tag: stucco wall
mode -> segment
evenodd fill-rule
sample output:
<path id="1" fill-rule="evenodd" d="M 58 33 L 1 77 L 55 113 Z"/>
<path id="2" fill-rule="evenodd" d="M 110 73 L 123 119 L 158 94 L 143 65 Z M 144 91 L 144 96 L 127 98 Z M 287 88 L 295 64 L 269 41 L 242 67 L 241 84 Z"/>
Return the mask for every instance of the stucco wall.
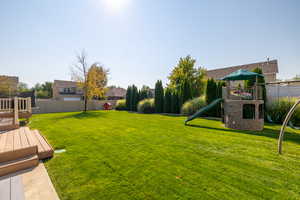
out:
<path id="1" fill-rule="evenodd" d="M 287 97 L 300 97 L 300 85 L 267 85 L 266 88 L 267 93 L 267 97 L 268 101 L 277 100 L 278 98 Z"/>
<path id="2" fill-rule="evenodd" d="M 82 111 L 84 108 L 84 101 L 64 101 L 49 99 L 45 100 L 37 99 L 36 102 L 36 106 L 37 107 L 33 108 L 33 113 L 37 114 L 38 113 L 48 113 L 65 112 L 69 112 Z M 103 104 L 106 102 L 112 103 L 113 109 L 116 103 L 116 100 L 105 100 L 101 101 L 91 100 L 93 101 L 88 101 L 88 110 L 102 110 L 103 108 Z"/>

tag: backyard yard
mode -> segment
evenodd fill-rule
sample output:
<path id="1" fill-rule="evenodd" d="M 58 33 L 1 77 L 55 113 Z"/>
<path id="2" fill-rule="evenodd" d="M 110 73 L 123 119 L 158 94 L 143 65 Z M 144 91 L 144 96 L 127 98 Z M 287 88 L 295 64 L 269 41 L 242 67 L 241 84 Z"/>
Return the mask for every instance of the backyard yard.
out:
<path id="1" fill-rule="evenodd" d="M 84 113 L 77 112 L 33 115 L 30 127 L 38 129 L 48 140 L 55 149 L 66 149 L 66 152 L 58 154 L 46 162 L 46 167 L 54 185 L 61 199 L 111 199 L 115 200 L 142 199 L 259 199 L 300 199 L 300 132 L 288 128 L 285 137 L 282 156 L 277 154 L 277 142 L 280 126 L 267 124 L 263 132 L 233 130 L 225 128 L 221 122 L 215 120 L 197 119 L 188 126 L 184 126 L 185 117 L 177 117 L 154 114 L 138 114 L 121 111 L 95 111 Z"/>

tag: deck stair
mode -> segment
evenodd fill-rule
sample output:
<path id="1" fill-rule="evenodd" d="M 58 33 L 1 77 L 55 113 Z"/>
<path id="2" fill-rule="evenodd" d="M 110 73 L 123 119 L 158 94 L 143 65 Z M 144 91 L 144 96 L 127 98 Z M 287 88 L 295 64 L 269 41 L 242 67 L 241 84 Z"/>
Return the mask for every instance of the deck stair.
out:
<path id="1" fill-rule="evenodd" d="M 21 128 L 0 133 L 0 177 L 5 175 L 36 166 L 38 165 L 40 159 L 44 159 L 52 157 L 54 152 L 51 146 L 41 134 L 36 130 L 31 130 L 27 127 L 21 127 Z"/>

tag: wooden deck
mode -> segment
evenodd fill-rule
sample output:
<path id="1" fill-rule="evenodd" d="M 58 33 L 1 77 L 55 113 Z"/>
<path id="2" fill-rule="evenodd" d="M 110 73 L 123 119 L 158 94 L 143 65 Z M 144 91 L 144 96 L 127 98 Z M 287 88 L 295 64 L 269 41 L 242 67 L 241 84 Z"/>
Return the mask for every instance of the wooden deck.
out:
<path id="1" fill-rule="evenodd" d="M 51 146 L 41 134 L 36 130 L 31 130 L 27 127 L 21 127 L 21 128 L 5 132 L 0 133 L 0 176 L 15 172 L 24 169 L 38 165 L 38 160 L 44 159 L 52 157 L 54 152 Z"/>
<path id="2" fill-rule="evenodd" d="M 38 130 L 31 130 L 27 127 L 21 127 L 21 128 L 1 133 L 0 134 L 0 162 L 2 162 L 5 158 L 2 156 L 9 154 L 14 154 L 14 155 L 21 151 L 22 152 L 26 151 L 31 154 L 38 154 L 39 158 L 40 159 L 44 159 L 52 157 L 54 152 L 51 146 L 46 140 L 39 132 Z M 14 158 L 9 159 L 14 161 Z"/>

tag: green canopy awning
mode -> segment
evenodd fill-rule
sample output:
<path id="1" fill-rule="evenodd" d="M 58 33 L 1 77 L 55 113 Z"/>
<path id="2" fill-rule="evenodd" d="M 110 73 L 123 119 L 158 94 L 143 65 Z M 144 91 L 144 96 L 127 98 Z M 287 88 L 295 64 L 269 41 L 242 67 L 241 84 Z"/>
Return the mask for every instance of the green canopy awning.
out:
<path id="1" fill-rule="evenodd" d="M 232 81 L 239 80 L 246 80 L 255 79 L 257 77 L 265 77 L 261 74 L 260 74 L 246 70 L 241 69 L 239 70 L 238 70 L 222 78 L 221 80 L 228 80 Z"/>

